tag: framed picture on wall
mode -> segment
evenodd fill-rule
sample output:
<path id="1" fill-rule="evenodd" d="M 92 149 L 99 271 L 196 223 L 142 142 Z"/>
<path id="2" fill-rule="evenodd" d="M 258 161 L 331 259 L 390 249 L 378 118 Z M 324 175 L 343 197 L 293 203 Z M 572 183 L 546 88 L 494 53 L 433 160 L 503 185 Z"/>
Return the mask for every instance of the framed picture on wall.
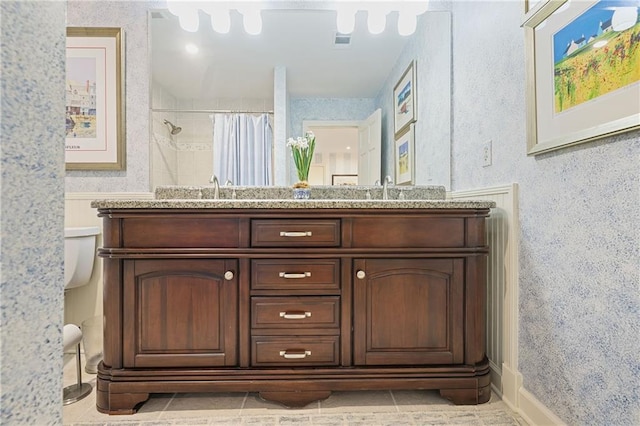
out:
<path id="1" fill-rule="evenodd" d="M 332 185 L 357 185 L 358 183 L 358 175 L 356 174 L 332 174 Z"/>
<path id="2" fill-rule="evenodd" d="M 532 14 L 536 12 L 539 7 L 546 1 L 543 0 L 524 0 L 524 8 L 525 14 L 532 13 Z"/>
<path id="3" fill-rule="evenodd" d="M 65 162 L 67 170 L 123 170 L 125 166 L 125 147 L 123 73 L 123 37 L 121 28 L 105 28 L 67 27 L 66 63 L 66 113 Z"/>
<path id="4" fill-rule="evenodd" d="M 627 7 L 616 2 L 593 0 L 576 2 L 548 0 L 535 9 L 524 23 L 526 48 L 527 102 L 527 148 L 530 156 L 640 128 L 640 47 L 640 26 L 637 6 Z"/>
<path id="5" fill-rule="evenodd" d="M 413 124 L 406 128 L 405 132 L 396 138 L 394 146 L 395 181 L 396 185 L 409 185 L 413 184 L 415 177 L 415 145 L 414 141 L 415 137 L 415 128 Z"/>
<path id="6" fill-rule="evenodd" d="M 416 121 L 416 98 L 417 94 L 416 89 L 416 66 L 415 61 L 412 61 L 404 72 L 399 80 L 396 84 L 393 90 L 394 114 L 394 135 L 397 137 L 405 132 L 410 124 Z"/>

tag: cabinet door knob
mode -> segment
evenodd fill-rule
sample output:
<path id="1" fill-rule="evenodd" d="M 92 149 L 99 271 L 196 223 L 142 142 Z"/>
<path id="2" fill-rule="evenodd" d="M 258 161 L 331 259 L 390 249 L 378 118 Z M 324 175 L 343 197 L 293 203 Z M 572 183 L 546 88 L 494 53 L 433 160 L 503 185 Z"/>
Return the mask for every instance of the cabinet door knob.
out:
<path id="1" fill-rule="evenodd" d="M 364 279 L 366 275 L 364 271 L 362 270 L 358 270 L 356 274 L 357 278 L 360 279 Z"/>
<path id="2" fill-rule="evenodd" d="M 225 280 L 229 281 L 233 279 L 234 277 L 234 273 L 231 271 L 226 271 L 224 275 Z"/>

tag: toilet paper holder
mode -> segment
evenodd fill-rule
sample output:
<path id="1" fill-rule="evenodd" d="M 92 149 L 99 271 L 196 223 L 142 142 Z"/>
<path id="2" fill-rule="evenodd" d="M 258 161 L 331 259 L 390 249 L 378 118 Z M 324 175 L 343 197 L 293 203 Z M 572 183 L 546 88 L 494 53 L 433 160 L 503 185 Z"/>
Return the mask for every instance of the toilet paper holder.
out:
<path id="1" fill-rule="evenodd" d="M 78 326 L 73 324 L 66 324 L 63 329 L 63 346 L 65 351 L 76 345 L 76 357 L 77 383 L 66 387 L 63 390 L 63 405 L 67 405 L 79 401 L 91 393 L 92 389 L 90 384 L 82 382 L 80 342 L 82 339 L 82 332 Z"/>

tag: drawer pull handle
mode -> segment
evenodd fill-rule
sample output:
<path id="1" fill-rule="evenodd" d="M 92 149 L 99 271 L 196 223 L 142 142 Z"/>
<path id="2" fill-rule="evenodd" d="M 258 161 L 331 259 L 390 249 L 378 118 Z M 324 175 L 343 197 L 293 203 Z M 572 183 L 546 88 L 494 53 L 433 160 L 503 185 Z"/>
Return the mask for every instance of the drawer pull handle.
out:
<path id="1" fill-rule="evenodd" d="M 360 279 L 364 279 L 366 275 L 366 273 L 362 270 L 358 270 L 356 274 L 357 278 Z"/>
<path id="2" fill-rule="evenodd" d="M 281 350 L 283 351 L 279 351 L 279 355 L 285 358 L 286 359 L 303 359 L 307 357 L 307 356 L 311 356 L 311 351 L 309 350 Z"/>
<path id="3" fill-rule="evenodd" d="M 291 231 L 281 231 L 279 235 L 282 237 L 303 237 L 312 236 L 312 232 L 310 231 L 297 232 Z"/>
<path id="4" fill-rule="evenodd" d="M 224 275 L 225 280 L 230 281 L 234 278 L 234 273 L 231 271 L 226 271 Z"/>
<path id="5" fill-rule="evenodd" d="M 289 279 L 297 279 L 309 277 L 311 276 L 311 272 L 295 273 L 279 272 L 279 277 Z"/>
<path id="6" fill-rule="evenodd" d="M 289 312 L 280 312 L 279 315 L 281 318 L 288 319 L 304 319 L 310 317 L 311 317 L 311 312 L 307 311 L 293 311 Z"/>

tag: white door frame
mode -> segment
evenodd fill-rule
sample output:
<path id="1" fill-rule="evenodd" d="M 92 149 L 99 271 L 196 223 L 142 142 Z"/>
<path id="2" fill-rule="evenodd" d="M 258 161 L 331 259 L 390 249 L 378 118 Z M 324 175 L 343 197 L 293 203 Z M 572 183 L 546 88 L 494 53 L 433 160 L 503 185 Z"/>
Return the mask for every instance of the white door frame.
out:
<path id="1" fill-rule="evenodd" d="M 304 135 L 310 128 L 315 127 L 345 128 L 359 128 L 361 124 L 361 121 L 351 120 L 303 120 L 302 124 L 303 130 Z M 355 146 L 358 146 L 358 141 L 356 138 Z M 326 185 L 332 185 L 329 181 Z"/>

